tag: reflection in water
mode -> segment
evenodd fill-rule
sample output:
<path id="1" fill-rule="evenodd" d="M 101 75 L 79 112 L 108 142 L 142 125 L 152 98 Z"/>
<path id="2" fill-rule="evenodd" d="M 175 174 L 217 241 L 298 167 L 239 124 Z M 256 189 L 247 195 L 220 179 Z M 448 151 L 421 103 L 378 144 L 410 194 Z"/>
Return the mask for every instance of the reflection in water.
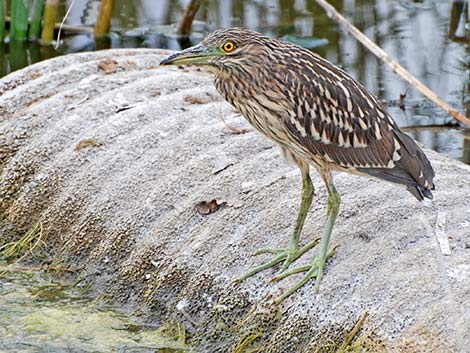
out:
<path id="1" fill-rule="evenodd" d="M 114 34 L 98 42 L 85 34 L 66 38 L 57 52 L 50 47 L 40 47 L 13 43 L 9 46 L 0 45 L 0 76 L 34 62 L 65 53 L 125 47 L 153 47 L 179 49 L 193 45 L 215 28 L 241 25 L 277 37 L 281 37 L 301 43 L 322 43 L 326 45 L 314 48 L 316 52 L 342 67 L 374 93 L 387 105 L 390 112 L 401 126 L 441 125 L 453 121 L 447 114 L 426 100 L 412 87 L 395 75 L 389 68 L 326 16 L 323 10 L 313 1 L 273 0 L 243 0 L 209 1 L 199 11 L 193 25 L 193 33 L 189 39 L 183 40 L 174 35 L 174 30 L 189 0 L 139 0 L 116 0 L 112 26 Z M 333 5 L 367 35 L 446 101 L 461 111 L 469 113 L 470 89 L 470 71 L 467 5 L 463 0 L 449 2 L 426 0 L 420 2 L 373 0 L 330 0 Z M 434 149 L 470 163 L 469 133 L 457 129 L 441 130 L 421 128 L 411 132 L 415 138 Z M 96 21 L 100 0 L 75 0 L 73 9 L 67 23 L 74 25 L 91 25 Z M 404 111 L 399 108 L 400 95 L 406 94 Z M 62 12 L 73 1 L 62 2 Z"/>

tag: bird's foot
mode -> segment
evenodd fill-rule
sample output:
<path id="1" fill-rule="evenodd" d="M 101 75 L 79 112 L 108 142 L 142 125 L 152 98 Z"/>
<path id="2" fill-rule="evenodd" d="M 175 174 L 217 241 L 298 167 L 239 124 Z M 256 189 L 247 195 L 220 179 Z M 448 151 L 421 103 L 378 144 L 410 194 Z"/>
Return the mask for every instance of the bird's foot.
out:
<path id="1" fill-rule="evenodd" d="M 275 255 L 273 259 L 267 262 L 252 269 L 245 274 L 239 277 L 235 281 L 236 283 L 240 283 L 250 277 L 283 261 L 284 262 L 280 270 L 276 276 L 282 275 L 292 262 L 293 262 L 315 246 L 316 246 L 321 239 L 316 239 L 299 249 L 291 246 L 290 246 L 285 249 L 275 249 L 269 248 L 257 250 L 257 251 L 253 253 L 253 256 L 268 253 Z"/>
<path id="2" fill-rule="evenodd" d="M 279 297 L 273 302 L 277 305 L 287 298 L 313 278 L 316 278 L 314 289 L 316 291 L 318 291 L 319 285 L 323 276 L 323 273 L 326 261 L 335 254 L 336 250 L 336 246 L 326 254 L 323 259 L 317 252 L 312 263 L 313 264 L 295 268 L 289 271 L 285 271 L 276 275 L 273 279 L 273 281 L 278 281 L 283 279 L 293 274 L 302 272 L 306 272 L 303 277 L 290 288 L 286 291 Z"/>

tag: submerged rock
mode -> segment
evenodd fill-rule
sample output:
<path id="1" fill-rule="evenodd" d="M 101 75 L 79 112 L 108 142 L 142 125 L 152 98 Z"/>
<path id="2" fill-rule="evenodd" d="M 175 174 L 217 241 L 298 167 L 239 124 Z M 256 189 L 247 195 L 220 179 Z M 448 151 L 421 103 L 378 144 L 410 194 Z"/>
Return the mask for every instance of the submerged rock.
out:
<path id="1" fill-rule="evenodd" d="M 249 255 L 260 247 L 284 247 L 288 242 L 300 200 L 300 176 L 295 167 L 288 166 L 271 143 L 252 129 L 215 91 L 211 77 L 194 69 L 161 68 L 157 65 L 167 52 L 156 50 L 114 50 L 70 55 L 42 62 L 0 79 L 0 245 L 21 235 L 39 224 L 50 257 L 81 269 L 97 294 L 104 293 L 126 310 L 139 310 L 144 321 L 160 324 L 168 321 L 181 323 L 190 335 L 188 342 L 198 352 L 229 352 L 257 348 L 264 352 L 314 352 L 323 345 L 321 352 L 335 351 L 364 311 L 369 314 L 355 345 L 363 344 L 372 352 L 465 352 L 470 342 L 470 250 L 466 244 L 470 235 L 470 167 L 427 150 L 436 171 L 436 188 L 434 201 L 421 205 L 402 188 L 372 179 L 340 174 L 334 179 L 343 201 L 331 244 L 339 247 L 335 256 L 330 260 L 319 293 L 314 293 L 311 282 L 276 308 L 270 301 L 297 280 L 295 276 L 278 283 L 269 282 L 275 270 L 267 270 L 236 286 L 232 281 L 252 266 L 269 258 L 269 254 L 253 258 Z M 304 229 L 303 242 L 321 235 L 327 198 L 320 178 L 312 171 L 317 193 Z M 443 246 L 450 245 L 450 255 L 443 255 L 436 232 Z M 308 253 L 298 263 L 306 263 L 314 256 Z M 205 201 L 208 212 L 199 210 Z"/>

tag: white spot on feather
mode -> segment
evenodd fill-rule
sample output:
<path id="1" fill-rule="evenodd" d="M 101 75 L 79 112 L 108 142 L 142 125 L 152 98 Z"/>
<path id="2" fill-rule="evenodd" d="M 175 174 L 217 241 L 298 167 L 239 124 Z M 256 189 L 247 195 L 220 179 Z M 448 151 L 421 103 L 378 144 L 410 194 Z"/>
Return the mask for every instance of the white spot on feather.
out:
<path id="1" fill-rule="evenodd" d="M 344 121 L 344 128 L 349 132 L 353 132 L 353 129 L 351 124 L 348 118 L 345 118 Z"/>
<path id="2" fill-rule="evenodd" d="M 350 112 L 352 112 L 353 108 L 352 102 L 350 98 L 348 96 L 347 98 L 347 110 Z"/>
<path id="3" fill-rule="evenodd" d="M 325 144 L 330 144 L 331 142 L 328 138 L 326 134 L 326 130 L 325 128 L 322 132 L 321 138 L 321 142 Z"/>
<path id="4" fill-rule="evenodd" d="M 305 130 L 297 119 L 294 119 L 294 124 L 297 130 L 301 135 L 302 137 L 306 137 L 307 135 L 306 130 Z"/>
<path id="5" fill-rule="evenodd" d="M 341 83 L 343 82 L 338 82 L 337 85 L 342 89 L 346 96 L 346 97 L 350 97 L 350 93 L 348 89 Z"/>
<path id="6" fill-rule="evenodd" d="M 357 135 L 355 134 L 353 134 L 353 147 L 356 148 L 360 148 L 367 147 L 367 144 L 364 143 L 360 141 Z"/>
<path id="7" fill-rule="evenodd" d="M 319 132 L 316 127 L 316 126 L 312 121 L 311 128 L 311 133 L 312 137 L 316 140 L 320 140 L 321 137 L 320 136 Z"/>
<path id="8" fill-rule="evenodd" d="M 328 89 L 325 88 L 325 97 L 329 100 L 331 100 L 331 95 Z"/>
<path id="9" fill-rule="evenodd" d="M 379 124 L 376 121 L 375 123 L 375 136 L 377 140 L 380 140 L 382 137 L 380 130 Z"/>
<path id="10" fill-rule="evenodd" d="M 393 154 L 393 157 L 392 158 L 394 162 L 396 162 L 400 160 L 401 159 L 401 155 L 399 154 L 397 150 L 395 150 Z"/>
<path id="11" fill-rule="evenodd" d="M 334 162 L 332 158 L 325 152 L 324 154 L 324 158 L 329 162 Z"/>
<path id="12" fill-rule="evenodd" d="M 304 108 L 307 113 L 309 110 L 311 110 L 311 107 L 309 105 L 307 100 L 305 100 L 304 103 Z"/>
<path id="13" fill-rule="evenodd" d="M 338 137 L 338 145 L 341 147 L 343 147 L 345 143 L 343 135 L 341 132 L 339 132 Z"/>
<path id="14" fill-rule="evenodd" d="M 399 151 L 400 149 L 400 145 L 399 141 L 395 138 L 394 139 L 394 143 L 395 151 Z"/>
<path id="15" fill-rule="evenodd" d="M 326 116 L 323 110 L 324 109 L 319 109 L 320 115 L 321 120 L 327 123 L 330 123 L 330 120 L 328 116 Z"/>
<path id="16" fill-rule="evenodd" d="M 359 105 L 358 107 L 358 111 L 361 118 L 364 118 L 365 115 L 363 111 L 360 107 Z"/>
<path id="17" fill-rule="evenodd" d="M 368 126 L 367 128 L 367 125 L 364 120 L 359 118 L 359 120 L 358 118 L 359 124 L 362 130 L 367 130 Z"/>
<path id="18" fill-rule="evenodd" d="M 344 143 L 344 148 L 348 148 L 351 147 L 350 141 L 349 134 L 346 134 L 346 137 Z"/>

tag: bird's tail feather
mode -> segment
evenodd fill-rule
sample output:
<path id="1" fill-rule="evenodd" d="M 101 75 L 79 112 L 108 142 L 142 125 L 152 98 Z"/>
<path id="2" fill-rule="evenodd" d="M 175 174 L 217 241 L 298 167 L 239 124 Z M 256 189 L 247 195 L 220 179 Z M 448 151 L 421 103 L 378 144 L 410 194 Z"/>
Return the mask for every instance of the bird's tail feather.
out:
<path id="1" fill-rule="evenodd" d="M 433 195 L 430 191 L 435 189 L 433 178 L 435 174 L 430 162 L 422 150 L 411 137 L 397 130 L 396 137 L 400 143 L 401 151 L 401 159 L 397 162 L 393 168 L 361 168 L 360 171 L 384 180 L 399 184 L 406 185 L 408 191 L 420 201 L 426 198 L 432 199 Z"/>

